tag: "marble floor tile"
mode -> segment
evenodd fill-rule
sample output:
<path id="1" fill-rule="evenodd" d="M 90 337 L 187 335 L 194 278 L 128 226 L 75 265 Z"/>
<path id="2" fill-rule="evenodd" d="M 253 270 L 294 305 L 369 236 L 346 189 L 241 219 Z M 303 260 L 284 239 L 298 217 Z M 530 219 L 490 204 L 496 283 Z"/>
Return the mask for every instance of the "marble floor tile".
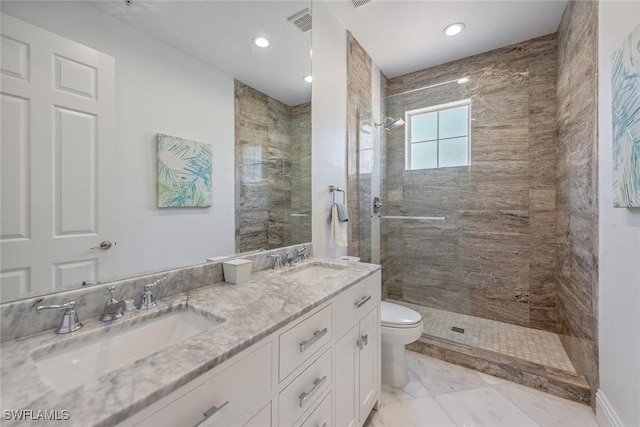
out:
<path id="1" fill-rule="evenodd" d="M 435 396 L 436 400 L 455 422 L 458 426 L 489 427 L 529 427 L 537 427 L 536 423 L 517 407 L 493 388 L 491 386 L 443 394 Z"/>
<path id="2" fill-rule="evenodd" d="M 425 388 L 417 377 L 417 374 L 409 367 L 409 381 L 404 387 L 393 387 L 386 384 L 382 384 L 381 397 L 381 404 L 383 405 L 394 402 L 430 396 L 429 392 Z"/>
<path id="3" fill-rule="evenodd" d="M 380 409 L 371 413 L 363 427 L 434 427 L 447 426 L 470 427 L 525 427 L 529 426 L 552 427 L 562 426 L 589 427 L 597 427 L 594 415 L 590 407 L 557 397 L 504 380 L 421 354 L 408 351 L 406 353 L 410 377 L 409 383 L 404 388 L 395 388 L 383 385 Z"/>
<path id="4" fill-rule="evenodd" d="M 438 427 L 456 427 L 456 423 L 451 418 L 433 398 L 429 397 L 420 398 L 397 402 L 387 404 L 378 410 L 374 412 L 367 422 L 365 422 L 364 427 L 425 427 L 429 426 Z"/>
<path id="5" fill-rule="evenodd" d="M 490 375 L 477 371 L 476 374 L 477 375 L 487 383 L 490 385 L 495 385 L 507 383 L 511 383 L 508 380 L 497 377 Z"/>
<path id="6" fill-rule="evenodd" d="M 431 395 L 487 386 L 489 383 L 482 379 L 477 372 L 470 369 L 451 364 L 438 359 L 432 358 L 414 352 L 406 351 L 408 368 L 413 372 L 424 387 Z"/>
<path id="7" fill-rule="evenodd" d="M 497 391 L 518 407 L 538 424 L 542 427 L 555 427 L 561 425 L 568 427 L 597 427 L 593 412 L 591 408 L 585 405 L 558 397 L 534 389 L 507 382 L 493 387 Z"/>

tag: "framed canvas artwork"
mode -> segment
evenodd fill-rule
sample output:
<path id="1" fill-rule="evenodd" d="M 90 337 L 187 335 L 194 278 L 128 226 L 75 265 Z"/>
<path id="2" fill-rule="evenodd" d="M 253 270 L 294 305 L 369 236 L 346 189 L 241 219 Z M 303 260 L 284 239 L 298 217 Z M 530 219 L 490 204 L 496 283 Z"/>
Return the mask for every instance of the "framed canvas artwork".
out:
<path id="1" fill-rule="evenodd" d="M 212 170 L 212 152 L 211 145 L 163 134 L 157 134 L 157 208 L 203 208 L 210 207 L 212 203 L 212 188 L 211 184 Z"/>
<path id="2" fill-rule="evenodd" d="M 640 207 L 640 23 L 631 33 L 614 54 L 612 64 L 612 104 L 613 138 L 613 206 L 622 208 L 635 207 Z"/>

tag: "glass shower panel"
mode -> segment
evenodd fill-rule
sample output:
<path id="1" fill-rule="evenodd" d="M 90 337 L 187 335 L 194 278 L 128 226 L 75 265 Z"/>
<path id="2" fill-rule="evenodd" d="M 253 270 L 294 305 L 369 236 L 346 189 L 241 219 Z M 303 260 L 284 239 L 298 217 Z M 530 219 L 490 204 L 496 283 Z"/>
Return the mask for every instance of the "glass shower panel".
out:
<path id="1" fill-rule="evenodd" d="M 383 205 L 378 215 L 374 214 L 371 204 L 361 211 L 361 217 L 369 217 L 371 241 L 379 239 L 379 255 L 382 266 L 383 297 L 419 311 L 427 321 L 434 309 L 469 314 L 471 309 L 470 287 L 461 252 L 460 220 L 464 201 L 469 191 L 469 122 L 467 105 L 451 108 L 451 103 L 469 99 L 468 88 L 453 82 L 389 96 L 372 104 L 381 110 L 373 114 L 394 119 L 409 117 L 407 125 L 388 131 L 382 126 L 372 127 L 374 141 L 379 140 L 379 146 L 373 146 L 379 157 L 379 175 L 372 169 L 371 181 L 379 183 L 380 192 L 371 196 L 379 196 Z M 368 191 L 375 186 L 368 182 L 361 190 Z M 405 163 L 407 154 L 411 155 L 409 164 Z M 429 111 L 421 114 L 421 108 Z"/>
<path id="2" fill-rule="evenodd" d="M 371 215 L 369 214 L 373 201 L 374 192 L 379 188 L 378 182 L 374 180 L 374 175 L 377 180 L 379 168 L 376 164 L 378 156 L 374 139 L 375 135 L 375 124 L 372 117 L 370 105 L 360 105 L 358 109 L 358 131 L 356 140 L 358 180 L 358 210 L 360 214 L 356 222 L 353 224 L 355 237 L 358 241 L 359 256 L 363 262 L 379 263 L 379 250 L 375 244 L 379 239 L 379 235 L 372 233 Z"/>

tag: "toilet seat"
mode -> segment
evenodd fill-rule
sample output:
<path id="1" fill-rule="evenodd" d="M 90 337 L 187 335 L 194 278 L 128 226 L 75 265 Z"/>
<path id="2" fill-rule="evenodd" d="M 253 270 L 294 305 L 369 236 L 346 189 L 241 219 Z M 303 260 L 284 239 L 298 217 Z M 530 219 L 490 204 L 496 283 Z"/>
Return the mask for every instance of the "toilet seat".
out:
<path id="1" fill-rule="evenodd" d="M 381 303 L 381 326 L 389 328 L 398 328 L 402 329 L 407 328 L 415 328 L 422 325 L 422 319 L 420 314 L 409 308 L 396 304 L 383 301 Z"/>

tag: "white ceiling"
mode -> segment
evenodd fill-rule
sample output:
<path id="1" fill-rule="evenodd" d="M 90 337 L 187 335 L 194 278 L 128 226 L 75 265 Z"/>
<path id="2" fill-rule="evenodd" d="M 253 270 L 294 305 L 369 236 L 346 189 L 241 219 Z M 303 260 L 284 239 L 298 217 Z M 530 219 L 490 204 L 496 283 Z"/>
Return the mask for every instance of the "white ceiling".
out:
<path id="1" fill-rule="evenodd" d="M 484 1 L 374 0 L 370 3 L 354 9 L 348 0 L 333 0 L 328 2 L 329 8 L 346 29 L 350 31 L 386 76 L 391 78 L 513 44 L 555 32 L 560 22 L 567 1 L 534 0 L 530 1 Z M 455 22 L 463 22 L 466 30 L 454 37 L 447 37 L 442 32 L 445 26 Z"/>
<path id="2" fill-rule="evenodd" d="M 304 33 L 286 19 L 304 9 L 311 7 L 311 0 L 261 1 L 221 1 L 217 0 L 197 1 L 166 1 L 134 0 L 130 7 L 125 5 L 123 0 L 111 1 L 90 1 L 86 2 L 100 9 L 104 14 L 123 21 L 167 45 L 171 46 L 291 106 L 309 102 L 311 98 L 311 85 L 303 80 L 304 75 L 311 75 L 311 31 Z M 265 36 L 270 39 L 271 45 L 264 49 L 257 48 L 251 41 L 256 35 Z"/>
<path id="3" fill-rule="evenodd" d="M 162 42 L 184 52 L 209 65 L 291 106 L 311 101 L 311 85 L 303 81 L 303 76 L 311 74 L 311 31 L 304 33 L 287 21 L 288 17 L 312 5 L 310 0 L 239 0 L 171 1 L 133 0 L 133 6 L 126 6 L 123 0 L 98 1 L 88 0 L 88 4 L 98 8 L 105 17 L 119 19 Z M 351 7 L 349 0 L 330 0 L 326 3 L 337 18 L 359 41 L 387 77 L 393 77 L 512 44 L 556 31 L 567 1 L 536 0 L 522 1 L 483 1 L 375 0 L 356 9 Z M 457 37 L 447 37 L 442 34 L 443 27 L 453 22 L 465 22 L 466 29 Z M 272 43 L 267 49 L 259 49 L 251 43 L 255 35 L 266 35 Z"/>

